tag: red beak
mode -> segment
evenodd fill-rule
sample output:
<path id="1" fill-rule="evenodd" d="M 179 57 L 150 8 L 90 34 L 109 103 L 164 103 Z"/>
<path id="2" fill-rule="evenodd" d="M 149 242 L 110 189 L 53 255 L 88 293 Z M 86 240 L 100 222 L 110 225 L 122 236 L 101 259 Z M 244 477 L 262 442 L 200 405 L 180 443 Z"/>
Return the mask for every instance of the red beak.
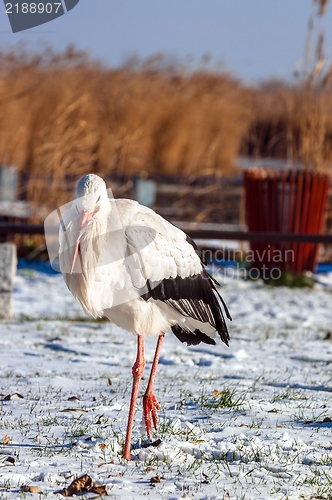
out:
<path id="1" fill-rule="evenodd" d="M 70 274 L 72 274 L 75 267 L 76 262 L 77 258 L 80 253 L 80 243 L 79 238 L 78 236 L 76 243 L 71 267 Z M 85 211 L 83 211 L 80 222 L 79 229 L 79 233 L 84 225 L 89 221 L 90 221 L 92 217 L 92 213 Z M 82 266 L 82 260 L 81 262 L 81 268 Z M 80 256 L 80 261 L 81 259 L 81 254 Z"/>

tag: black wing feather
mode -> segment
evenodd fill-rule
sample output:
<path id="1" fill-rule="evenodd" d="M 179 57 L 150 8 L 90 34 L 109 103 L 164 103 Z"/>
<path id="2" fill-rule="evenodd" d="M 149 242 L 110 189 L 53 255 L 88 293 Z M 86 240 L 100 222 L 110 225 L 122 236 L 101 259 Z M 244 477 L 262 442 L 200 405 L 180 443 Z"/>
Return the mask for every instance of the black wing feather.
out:
<path id="1" fill-rule="evenodd" d="M 211 345 L 216 345 L 215 340 L 210 337 L 197 329 L 193 332 L 186 330 L 182 329 L 179 325 L 174 325 L 171 329 L 176 337 L 183 343 L 186 342 L 188 346 L 193 345 L 197 345 L 201 342 Z"/>
<path id="2" fill-rule="evenodd" d="M 195 275 L 185 278 L 180 277 L 164 279 L 159 283 L 149 281 L 148 291 L 141 296 L 146 300 L 152 298 L 156 300 L 160 300 L 168 304 L 182 314 L 207 324 L 208 323 L 216 329 L 222 341 L 228 346 L 229 336 L 222 310 L 217 298 L 218 293 L 213 282 L 207 272 L 203 269 L 200 275 Z M 230 315 L 222 300 L 228 318 L 231 319 Z M 198 340 L 197 333 L 195 339 Z"/>
<path id="3" fill-rule="evenodd" d="M 186 235 L 186 240 L 194 249 L 196 253 L 200 259 L 203 265 L 207 265 L 207 262 L 205 257 L 203 253 L 199 248 L 195 242 L 190 236 Z"/>

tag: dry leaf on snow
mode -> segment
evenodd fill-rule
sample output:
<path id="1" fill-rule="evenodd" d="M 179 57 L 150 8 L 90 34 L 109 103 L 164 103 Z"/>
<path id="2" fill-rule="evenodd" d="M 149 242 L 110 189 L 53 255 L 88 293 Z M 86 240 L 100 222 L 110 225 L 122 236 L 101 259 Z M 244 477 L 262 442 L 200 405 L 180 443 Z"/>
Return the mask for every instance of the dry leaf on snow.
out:
<path id="1" fill-rule="evenodd" d="M 25 398 L 20 394 L 16 392 L 12 394 L 9 394 L 2 399 L 2 401 L 9 401 L 16 398 L 23 399 Z"/>
<path id="2" fill-rule="evenodd" d="M 99 468 L 106 465 L 114 465 L 115 461 L 114 463 L 114 460 L 113 460 L 109 462 L 103 462 L 99 464 L 98 463 L 98 468 Z M 109 475 L 108 477 L 110 477 Z"/>
<path id="3" fill-rule="evenodd" d="M 332 419 L 329 417 L 325 417 L 324 419 L 320 421 L 318 419 L 317 421 L 311 420 L 304 421 L 305 426 L 306 425 L 315 424 L 323 424 L 332 423 Z"/>
<path id="4" fill-rule="evenodd" d="M 214 397 L 225 394 L 227 391 L 219 391 L 215 390 L 212 392 L 212 396 Z"/>
<path id="5" fill-rule="evenodd" d="M 68 487 L 56 492 L 61 494 L 65 497 L 70 497 L 78 494 L 87 493 L 94 493 L 100 496 L 107 496 L 107 490 L 106 486 L 100 484 L 93 481 L 91 477 L 87 474 L 86 474 L 74 480 Z"/>
<path id="6" fill-rule="evenodd" d="M 21 487 L 21 491 L 23 492 L 34 493 L 42 493 L 39 487 L 38 486 L 28 485 L 24 485 Z"/>
<path id="7" fill-rule="evenodd" d="M 146 448 L 151 447 L 149 446 L 155 447 L 159 446 L 161 444 L 161 440 L 159 439 L 158 439 L 153 442 L 147 443 L 142 444 L 141 447 L 142 448 Z"/>
<path id="8" fill-rule="evenodd" d="M 161 482 L 162 477 L 158 475 L 157 476 L 151 477 L 150 480 L 150 484 L 153 485 L 154 485 Z"/>
<path id="9" fill-rule="evenodd" d="M 6 434 L 3 440 L 3 445 L 6 445 L 10 443 L 11 442 L 11 438 L 7 435 Z"/>
<path id="10" fill-rule="evenodd" d="M 83 409 L 77 408 L 65 408 L 59 411 L 62 412 L 86 412 L 88 411 Z"/>

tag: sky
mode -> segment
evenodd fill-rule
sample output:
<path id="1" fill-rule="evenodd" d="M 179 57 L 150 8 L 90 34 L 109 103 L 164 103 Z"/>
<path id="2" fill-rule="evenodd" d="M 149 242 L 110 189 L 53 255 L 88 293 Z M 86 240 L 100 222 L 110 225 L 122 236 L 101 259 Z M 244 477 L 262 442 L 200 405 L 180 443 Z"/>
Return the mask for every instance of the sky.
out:
<path id="1" fill-rule="evenodd" d="M 76 7 L 57 19 L 37 27 L 13 34 L 6 14 L 4 5 L 0 4 L 0 49 L 5 49 L 22 42 L 32 51 L 46 43 L 61 51 L 72 43 L 79 49 L 89 50 L 90 55 L 108 65 L 117 66 L 133 55 L 145 58 L 159 51 L 183 61 L 190 61 L 193 66 L 198 65 L 205 53 L 211 54 L 211 66 L 218 65 L 247 82 L 255 83 L 272 78 L 291 78 L 293 66 L 304 56 L 308 20 L 313 11 L 313 0 L 80 0 Z M 331 58 L 332 54 L 332 3 L 328 5 L 326 16 L 315 23 L 316 29 L 324 29 L 326 54 Z"/>

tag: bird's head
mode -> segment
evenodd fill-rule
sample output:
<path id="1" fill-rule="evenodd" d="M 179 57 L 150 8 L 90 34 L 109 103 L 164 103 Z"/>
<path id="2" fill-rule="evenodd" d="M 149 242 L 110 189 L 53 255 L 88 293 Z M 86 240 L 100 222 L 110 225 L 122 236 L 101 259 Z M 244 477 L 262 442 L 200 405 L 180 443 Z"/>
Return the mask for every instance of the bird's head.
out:
<path id="1" fill-rule="evenodd" d="M 105 182 L 102 178 L 94 174 L 88 174 L 80 179 L 76 187 L 76 196 L 73 205 L 73 209 L 77 211 L 79 216 L 79 225 L 76 243 L 72 263 L 70 274 L 72 274 L 74 269 L 77 258 L 80 248 L 80 239 L 84 226 L 89 223 L 95 214 L 97 214 L 103 204 L 108 203 L 108 196 Z"/>

